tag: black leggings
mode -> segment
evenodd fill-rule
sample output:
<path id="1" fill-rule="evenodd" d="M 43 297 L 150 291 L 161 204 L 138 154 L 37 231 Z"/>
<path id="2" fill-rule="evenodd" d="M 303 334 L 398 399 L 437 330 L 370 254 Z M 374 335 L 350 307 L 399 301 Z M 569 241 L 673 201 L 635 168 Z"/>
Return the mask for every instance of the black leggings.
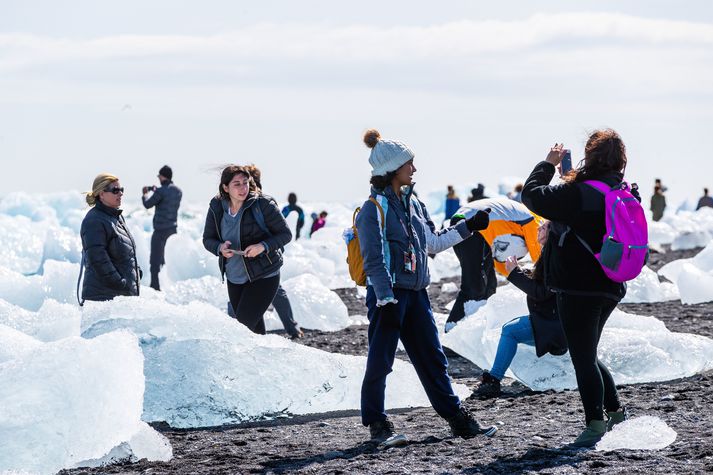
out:
<path id="1" fill-rule="evenodd" d="M 575 369 L 578 388 L 585 412 L 585 417 L 587 425 L 591 420 L 604 420 L 604 408 L 608 411 L 615 411 L 621 408 L 614 380 L 604 364 L 597 359 L 597 348 L 602 331 L 608 318 L 616 306 L 618 302 L 604 297 L 578 296 L 569 294 L 557 293 L 557 306 L 563 329 L 568 343 L 570 356 Z"/>
<path id="2" fill-rule="evenodd" d="M 227 284 L 230 303 L 238 321 L 246 326 L 253 332 L 259 334 L 266 334 L 263 316 L 274 298 L 280 283 L 280 277 L 278 273 L 276 276 L 260 279 L 242 284 L 234 284 L 228 281 Z"/>

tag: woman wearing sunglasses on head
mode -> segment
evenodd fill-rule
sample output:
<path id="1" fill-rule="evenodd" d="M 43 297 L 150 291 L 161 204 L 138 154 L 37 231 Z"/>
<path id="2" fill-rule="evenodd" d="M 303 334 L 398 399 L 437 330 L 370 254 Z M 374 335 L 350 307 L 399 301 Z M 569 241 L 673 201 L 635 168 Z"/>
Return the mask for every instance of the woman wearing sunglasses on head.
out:
<path id="1" fill-rule="evenodd" d="M 124 190 L 117 177 L 103 172 L 94 179 L 92 191 L 86 193 L 86 201 L 92 208 L 87 213 L 81 225 L 80 233 L 83 249 L 83 265 L 86 273 L 83 284 L 81 304 L 84 299 L 98 301 L 110 300 L 117 296 L 138 296 L 141 271 L 137 263 L 135 242 L 122 215 L 121 203 Z"/>

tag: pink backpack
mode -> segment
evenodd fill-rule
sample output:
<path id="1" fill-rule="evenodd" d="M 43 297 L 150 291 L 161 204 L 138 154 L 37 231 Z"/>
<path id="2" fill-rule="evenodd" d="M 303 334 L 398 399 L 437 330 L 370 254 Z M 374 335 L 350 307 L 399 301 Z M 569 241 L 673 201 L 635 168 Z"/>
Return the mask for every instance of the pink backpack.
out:
<path id="1" fill-rule="evenodd" d="M 631 194 L 629 186 L 625 181 L 613 188 L 602 182 L 595 180 L 588 180 L 583 182 L 599 191 L 605 196 L 605 213 L 606 233 L 603 238 L 603 245 L 600 253 L 594 253 L 584 240 L 577 236 L 580 241 L 594 256 L 600 263 L 607 277 L 616 282 L 623 282 L 631 280 L 638 276 L 648 259 L 648 228 L 644 211 L 639 201 Z"/>

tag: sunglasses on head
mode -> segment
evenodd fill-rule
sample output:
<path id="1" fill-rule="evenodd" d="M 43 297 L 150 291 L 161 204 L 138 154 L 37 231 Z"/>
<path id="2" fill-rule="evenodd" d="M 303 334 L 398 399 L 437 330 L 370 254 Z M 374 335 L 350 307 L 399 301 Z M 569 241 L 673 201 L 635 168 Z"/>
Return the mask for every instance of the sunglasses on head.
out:
<path id="1" fill-rule="evenodd" d="M 115 187 L 111 188 L 108 188 L 103 191 L 108 192 L 114 194 L 124 193 L 124 188 L 122 187 Z"/>

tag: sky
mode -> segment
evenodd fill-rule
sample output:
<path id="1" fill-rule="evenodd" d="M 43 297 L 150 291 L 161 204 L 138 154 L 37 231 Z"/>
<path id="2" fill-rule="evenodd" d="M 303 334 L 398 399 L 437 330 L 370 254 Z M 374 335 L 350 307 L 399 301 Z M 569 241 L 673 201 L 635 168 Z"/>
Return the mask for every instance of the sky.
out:
<path id="1" fill-rule="evenodd" d="M 366 197 L 369 189 L 368 150 L 360 139 L 367 128 L 376 127 L 384 138 L 404 141 L 415 153 L 417 190 L 483 182 L 494 187 L 503 176 L 525 178 L 554 142 L 564 142 L 578 161 L 589 132 L 607 126 L 619 131 L 628 149 L 627 180 L 640 183 L 646 198 L 658 176 L 668 188 L 669 203 L 699 196 L 704 185 L 713 189 L 713 1 L 520 1 L 502 2 L 451 1 L 438 4 L 422 1 L 225 1 L 141 0 L 106 1 L 0 0 L 0 196 L 16 191 L 88 190 L 96 174 L 107 171 L 120 177 L 129 197 L 139 197 L 141 186 L 156 183 L 157 169 L 168 163 L 187 200 L 207 202 L 216 191 L 220 167 L 229 163 L 255 163 L 262 169 L 264 190 L 282 201 L 291 190 L 304 201 L 351 201 Z"/>

